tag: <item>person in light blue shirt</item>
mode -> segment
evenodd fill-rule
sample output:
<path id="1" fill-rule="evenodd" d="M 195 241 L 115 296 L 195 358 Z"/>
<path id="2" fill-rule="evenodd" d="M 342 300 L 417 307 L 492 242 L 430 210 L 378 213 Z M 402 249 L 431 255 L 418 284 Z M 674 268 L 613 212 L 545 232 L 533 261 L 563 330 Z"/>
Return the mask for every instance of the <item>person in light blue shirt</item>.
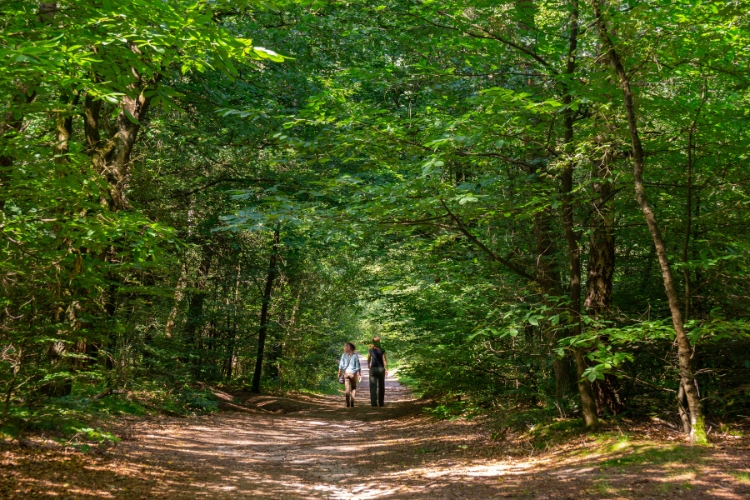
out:
<path id="1" fill-rule="evenodd" d="M 355 350 L 355 346 L 352 342 L 347 342 L 344 348 L 344 352 L 340 359 L 338 374 L 339 381 L 345 383 L 346 403 L 347 407 L 354 407 L 357 383 L 361 380 L 361 369 L 359 357 Z"/>

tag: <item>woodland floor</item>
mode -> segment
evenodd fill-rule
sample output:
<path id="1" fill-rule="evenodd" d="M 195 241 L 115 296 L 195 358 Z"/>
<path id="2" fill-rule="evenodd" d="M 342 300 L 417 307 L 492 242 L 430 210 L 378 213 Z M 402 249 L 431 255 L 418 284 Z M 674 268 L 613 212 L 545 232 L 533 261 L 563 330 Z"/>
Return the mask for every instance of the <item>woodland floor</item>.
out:
<path id="1" fill-rule="evenodd" d="M 193 499 L 198 498 L 290 498 L 486 499 L 490 498 L 553 499 L 709 498 L 750 499 L 750 439 L 723 437 L 704 449 L 683 445 L 680 435 L 659 424 L 640 425 L 628 430 L 616 429 L 594 436 L 577 434 L 542 451 L 520 435 L 508 434 L 492 439 L 487 421 L 437 421 L 424 415 L 422 403 L 412 400 L 407 390 L 389 378 L 385 408 L 371 408 L 365 376 L 354 408 L 345 408 L 342 397 L 318 396 L 228 398 L 220 413 L 192 418 L 137 419 L 120 425 L 122 440 L 115 448 L 83 454 L 46 446 L 42 443 L 0 444 L 0 498 L 18 499 L 59 498 Z"/>

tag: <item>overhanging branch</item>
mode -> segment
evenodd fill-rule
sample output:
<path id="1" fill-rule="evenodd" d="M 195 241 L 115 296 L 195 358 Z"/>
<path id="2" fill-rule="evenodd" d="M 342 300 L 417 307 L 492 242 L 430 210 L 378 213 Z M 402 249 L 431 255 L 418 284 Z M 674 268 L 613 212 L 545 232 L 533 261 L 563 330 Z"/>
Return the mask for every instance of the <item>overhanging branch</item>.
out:
<path id="1" fill-rule="evenodd" d="M 499 256 L 495 253 L 467 229 L 463 223 L 448 207 L 444 200 L 442 198 L 440 201 L 449 216 L 456 224 L 459 230 L 473 243 L 485 252 L 494 260 L 504 265 L 504 266 L 518 275 L 532 282 L 540 283 L 537 278 L 529 274 L 524 270 L 510 261 Z"/>

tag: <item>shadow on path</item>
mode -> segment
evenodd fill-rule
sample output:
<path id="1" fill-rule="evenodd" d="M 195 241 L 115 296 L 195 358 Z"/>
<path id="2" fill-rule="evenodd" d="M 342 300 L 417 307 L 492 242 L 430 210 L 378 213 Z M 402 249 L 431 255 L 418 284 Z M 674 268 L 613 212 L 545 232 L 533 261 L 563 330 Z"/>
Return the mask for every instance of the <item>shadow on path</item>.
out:
<path id="1" fill-rule="evenodd" d="M 187 419 L 169 418 L 137 424 L 135 440 L 125 441 L 105 456 L 5 450 L 0 471 L 0 498 L 130 498 L 194 499 L 199 498 L 347 499 L 384 498 L 392 499 L 513 498 L 556 499 L 601 498 L 750 498 L 750 462 L 745 448 L 694 450 L 681 456 L 681 461 L 660 461 L 646 445 L 593 457 L 584 442 L 580 450 L 555 451 L 538 456 L 509 456 L 500 445 L 489 440 L 479 424 L 464 421 L 442 422 L 423 417 L 423 403 L 412 400 L 408 390 L 391 376 L 388 380 L 385 408 L 370 407 L 367 376 L 364 372 L 355 408 L 345 408 L 343 396 L 300 396 L 292 398 L 247 395 L 242 402 L 226 404 L 237 411 Z M 626 464 L 619 466 L 618 459 L 627 457 Z M 647 460 L 631 460 L 639 454 Z"/>

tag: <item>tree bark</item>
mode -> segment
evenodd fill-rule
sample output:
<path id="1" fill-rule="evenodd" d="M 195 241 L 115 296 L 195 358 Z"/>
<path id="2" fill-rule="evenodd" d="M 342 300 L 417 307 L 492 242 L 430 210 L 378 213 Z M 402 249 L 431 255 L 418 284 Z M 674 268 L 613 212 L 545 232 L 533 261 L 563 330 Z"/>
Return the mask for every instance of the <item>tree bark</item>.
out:
<path id="1" fill-rule="evenodd" d="M 202 255 L 198 270 L 198 275 L 196 278 L 195 289 L 191 294 L 188 307 L 185 330 L 185 336 L 188 342 L 197 347 L 199 343 L 195 335 L 203 321 L 203 306 L 206 296 L 206 291 L 213 255 L 213 251 L 210 245 L 207 244 L 202 247 Z"/>
<path id="2" fill-rule="evenodd" d="M 113 125 L 107 127 L 108 139 L 101 140 L 102 122 L 101 113 L 102 101 L 87 95 L 84 104 L 84 129 L 87 147 L 86 151 L 91 157 L 96 170 L 106 179 L 109 187 L 109 199 L 103 200 L 112 211 L 127 209 L 129 205 L 126 194 L 130 176 L 130 157 L 143 121 L 146 119 L 152 97 L 147 97 L 144 93 L 150 83 L 142 80 L 133 68 L 133 73 L 138 77 L 137 83 L 131 86 L 130 93 L 123 96 L 120 102 L 121 110 Z M 135 45 L 131 45 L 131 50 L 140 56 L 140 51 Z M 159 80 L 158 74 L 151 84 Z"/>
<path id="3" fill-rule="evenodd" d="M 573 323 L 570 330 L 574 336 L 581 335 L 581 267 L 580 248 L 574 226 L 573 203 L 572 197 L 573 185 L 573 172 L 574 164 L 571 158 L 566 163 L 562 176 L 562 200 L 563 222 L 568 249 L 569 263 L 569 311 Z M 582 349 L 575 349 L 574 356 L 576 367 L 578 388 L 582 404 L 581 408 L 585 427 L 594 431 L 599 425 L 596 405 L 590 381 L 582 376 L 587 366 Z M 570 30 L 569 37 L 569 48 L 567 56 L 566 73 L 569 80 L 575 74 L 579 16 L 577 0 L 571 0 Z M 573 112 L 571 108 L 572 98 L 569 89 L 568 83 L 563 83 L 563 105 L 564 143 L 568 151 L 573 142 L 574 132 Z"/>
<path id="4" fill-rule="evenodd" d="M 64 156 L 69 152 L 69 142 L 72 137 L 73 131 L 73 113 L 69 110 L 58 113 L 55 120 L 56 134 L 57 132 L 56 142 L 53 147 L 53 152 L 58 158 L 55 160 L 59 163 L 64 162 Z M 69 96 L 65 95 L 61 102 L 66 106 L 71 103 Z M 76 105 L 78 101 L 77 95 L 73 100 L 73 105 Z"/>
<path id="5" fill-rule="evenodd" d="M 252 392 L 260 393 L 260 382 L 262 371 L 263 360 L 268 324 L 268 313 L 274 281 L 277 274 L 277 262 L 280 232 L 278 226 L 274 232 L 268 271 L 267 276 L 264 293 L 262 301 L 260 323 L 258 333 L 258 344 L 255 369 L 251 388 Z"/>
<path id="6" fill-rule="evenodd" d="M 545 293 L 555 296 L 561 295 L 560 283 L 554 280 L 555 270 L 550 257 L 554 252 L 554 243 L 551 237 L 550 214 L 540 214 L 534 215 L 534 231 L 536 260 L 536 281 Z M 577 384 L 574 369 L 569 357 L 559 358 L 556 355 L 552 362 L 555 381 L 555 396 L 557 400 L 561 401 L 567 396 L 573 393 Z M 548 329 L 542 329 L 543 334 L 551 344 L 557 339 L 556 331 Z"/>
<path id="7" fill-rule="evenodd" d="M 150 104 L 151 98 L 144 96 L 142 92 L 132 96 L 123 96 L 121 103 L 122 110 L 117 117 L 113 135 L 107 140 L 101 140 L 101 101 L 95 99 L 90 96 L 86 96 L 84 114 L 84 129 L 86 137 L 87 149 L 97 170 L 105 179 L 109 186 L 109 200 L 104 200 L 112 211 L 127 209 L 129 205 L 126 192 L 130 176 L 130 156 L 142 123 L 146 118 Z"/>
<path id="8" fill-rule="evenodd" d="M 589 238 L 589 253 L 587 269 L 585 309 L 589 316 L 598 317 L 606 313 L 611 306 L 613 281 L 615 262 L 614 212 L 610 202 L 614 194 L 613 186 L 609 179 L 610 173 L 609 164 L 611 157 L 611 151 L 607 150 L 594 174 L 597 180 L 591 185 L 596 196 L 591 205 L 591 232 Z"/>
<path id="9" fill-rule="evenodd" d="M 645 165 L 645 156 L 639 133 L 635 104 L 629 77 L 609 36 L 607 26 L 602 14 L 598 0 L 592 0 L 592 6 L 601 43 L 617 75 L 623 95 L 629 133 L 631 141 L 636 199 L 645 219 L 655 247 L 675 331 L 678 350 L 679 372 L 689 406 L 691 427 L 690 438 L 693 443 L 707 443 L 702 405 L 695 384 L 695 380 L 691 363 L 692 348 L 683 323 L 682 314 L 665 243 L 654 213 L 648 199 L 643 179 L 643 173 Z"/>
<path id="10" fill-rule="evenodd" d="M 686 434 L 690 434 L 692 428 L 688 409 L 685 404 L 685 392 L 683 384 L 680 381 L 680 383 L 677 395 L 678 412 L 683 426 L 683 430 Z"/>
<path id="11" fill-rule="evenodd" d="M 225 379 L 227 383 L 231 380 L 233 372 L 237 332 L 237 306 L 239 299 L 239 291 L 242 274 L 242 267 L 240 263 L 237 267 L 237 272 L 234 285 L 235 288 L 232 300 L 232 307 L 231 328 L 227 327 L 229 335 L 227 352 L 224 364 L 224 369 Z M 227 312 L 227 320 L 229 324 L 229 315 Z"/>
<path id="12" fill-rule="evenodd" d="M 183 262 L 178 280 L 175 286 L 175 290 L 174 294 L 173 303 L 165 325 L 165 335 L 167 338 L 171 338 L 176 325 L 176 321 L 183 298 L 185 293 L 185 289 L 187 285 L 187 277 L 188 271 L 186 262 Z"/>
<path id="13" fill-rule="evenodd" d="M 589 238 L 589 254 L 587 267 L 586 294 L 584 307 L 588 316 L 597 319 L 605 316 L 611 307 L 615 261 L 614 211 L 610 202 L 616 192 L 609 178 L 611 173 L 609 167 L 613 151 L 607 147 L 599 164 L 594 170 L 593 175 L 597 180 L 591 185 L 596 196 L 591 204 L 591 232 Z M 625 405 L 619 394 L 620 385 L 618 378 L 612 374 L 606 374 L 603 380 L 596 380 L 591 384 L 600 416 L 607 408 L 613 416 L 625 410 Z M 606 343 L 608 339 L 601 336 L 601 341 Z"/>

